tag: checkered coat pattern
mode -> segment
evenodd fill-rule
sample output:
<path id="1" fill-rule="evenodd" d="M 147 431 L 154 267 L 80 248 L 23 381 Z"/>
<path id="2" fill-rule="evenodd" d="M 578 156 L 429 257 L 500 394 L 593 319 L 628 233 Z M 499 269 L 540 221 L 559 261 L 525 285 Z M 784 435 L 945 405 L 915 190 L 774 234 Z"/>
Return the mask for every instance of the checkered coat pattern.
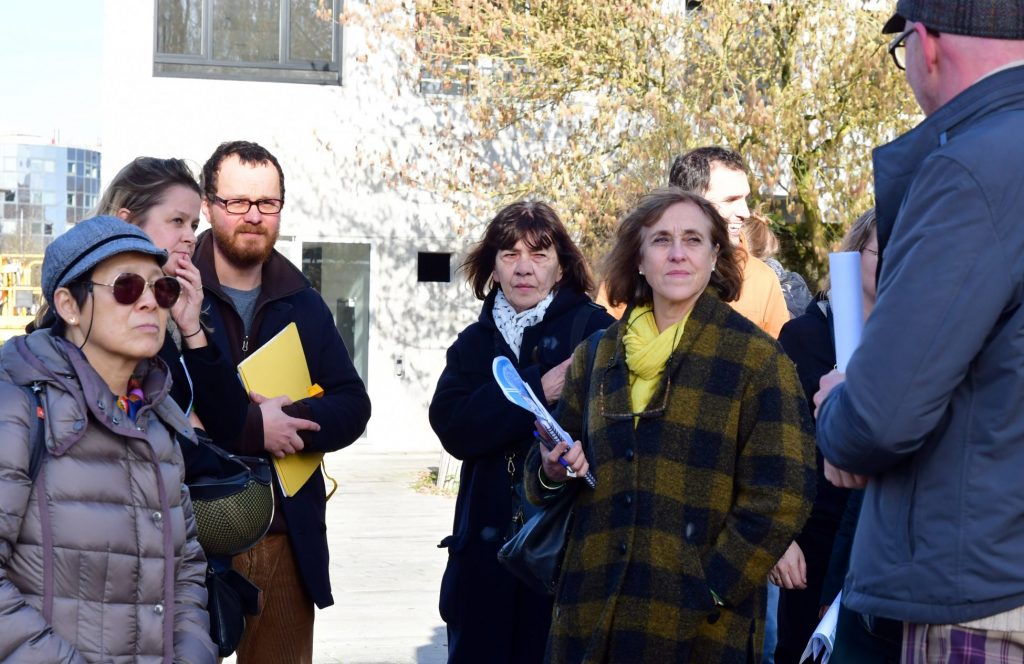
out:
<path id="1" fill-rule="evenodd" d="M 709 288 L 696 303 L 679 344 L 670 357 L 661 384 L 634 428 L 622 339 L 628 314 L 608 329 L 598 346 L 590 379 L 585 379 L 586 343 L 576 349 L 562 396 L 561 424 L 577 438 L 581 435 L 582 403 L 589 391 L 589 458 L 597 478 L 597 490 L 578 487 L 572 527 L 557 593 L 547 656 L 552 663 L 655 662 L 754 662 L 761 648 L 766 575 L 807 519 L 814 493 L 815 460 L 813 426 L 794 366 L 771 338 L 725 304 Z M 535 448 L 528 461 L 527 495 L 537 504 L 549 499 L 537 480 L 539 456 Z M 723 600 L 725 607 L 715 606 L 711 589 Z"/>

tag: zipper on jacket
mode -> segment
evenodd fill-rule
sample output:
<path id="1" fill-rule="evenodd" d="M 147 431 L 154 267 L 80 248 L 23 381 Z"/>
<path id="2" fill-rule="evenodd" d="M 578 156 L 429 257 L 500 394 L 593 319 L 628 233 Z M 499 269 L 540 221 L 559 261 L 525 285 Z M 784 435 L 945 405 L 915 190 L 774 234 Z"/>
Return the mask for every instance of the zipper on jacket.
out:
<path id="1" fill-rule="evenodd" d="M 248 335 L 243 336 L 242 345 L 242 350 L 243 354 L 248 352 L 249 339 Z"/>

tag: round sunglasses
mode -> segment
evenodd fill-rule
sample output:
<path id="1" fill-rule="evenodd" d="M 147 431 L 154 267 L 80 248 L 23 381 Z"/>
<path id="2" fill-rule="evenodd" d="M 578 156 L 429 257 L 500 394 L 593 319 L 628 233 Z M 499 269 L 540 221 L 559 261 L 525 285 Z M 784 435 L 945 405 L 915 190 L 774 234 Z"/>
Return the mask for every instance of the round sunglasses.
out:
<path id="1" fill-rule="evenodd" d="M 151 288 L 158 306 L 165 309 L 171 308 L 178 301 L 181 291 L 181 286 L 176 278 L 168 276 L 162 276 L 150 282 L 146 281 L 141 275 L 133 273 L 121 273 L 109 284 L 89 281 L 89 284 L 96 286 L 105 286 L 110 288 L 116 302 L 123 305 L 132 305 L 140 299 L 147 286 Z"/>

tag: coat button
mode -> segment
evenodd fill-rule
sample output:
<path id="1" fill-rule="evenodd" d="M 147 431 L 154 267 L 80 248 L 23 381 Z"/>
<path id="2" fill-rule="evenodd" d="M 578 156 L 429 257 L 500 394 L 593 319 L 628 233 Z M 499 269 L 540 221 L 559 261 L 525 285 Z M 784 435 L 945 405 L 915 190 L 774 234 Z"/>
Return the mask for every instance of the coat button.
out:
<path id="1" fill-rule="evenodd" d="M 154 606 L 153 610 L 155 614 L 160 615 L 164 614 L 164 607 L 162 603 L 159 603 Z"/>
<path id="2" fill-rule="evenodd" d="M 624 504 L 628 507 L 632 504 L 633 500 L 633 499 L 632 495 L 627 494 L 623 499 Z"/>
<path id="3" fill-rule="evenodd" d="M 84 422 L 81 420 L 76 420 L 72 426 L 73 431 L 78 432 L 82 431 L 84 427 Z"/>
<path id="4" fill-rule="evenodd" d="M 721 613 L 716 610 L 711 613 L 707 616 L 707 620 L 708 624 L 714 624 L 720 619 Z"/>
<path id="5" fill-rule="evenodd" d="M 97 402 L 97 406 L 100 411 L 105 411 L 105 403 L 102 399 L 98 399 Z"/>
<path id="6" fill-rule="evenodd" d="M 120 419 L 118 416 L 114 416 L 112 419 L 112 423 L 116 425 L 120 423 Z M 77 421 L 76 424 L 77 426 Z"/>
<path id="7" fill-rule="evenodd" d="M 695 525 L 691 522 L 686 524 L 685 529 L 685 538 L 688 540 L 693 540 L 696 529 Z"/>
<path id="8" fill-rule="evenodd" d="M 157 526 L 160 526 L 162 523 L 162 513 L 157 511 L 152 513 L 152 519 Z"/>
<path id="9" fill-rule="evenodd" d="M 620 554 L 624 555 L 627 553 L 628 549 L 627 544 L 623 542 L 624 543 L 620 543 L 619 548 Z"/>
<path id="10" fill-rule="evenodd" d="M 634 458 L 635 454 L 633 448 L 628 448 L 625 453 L 625 457 L 627 461 L 632 461 Z"/>

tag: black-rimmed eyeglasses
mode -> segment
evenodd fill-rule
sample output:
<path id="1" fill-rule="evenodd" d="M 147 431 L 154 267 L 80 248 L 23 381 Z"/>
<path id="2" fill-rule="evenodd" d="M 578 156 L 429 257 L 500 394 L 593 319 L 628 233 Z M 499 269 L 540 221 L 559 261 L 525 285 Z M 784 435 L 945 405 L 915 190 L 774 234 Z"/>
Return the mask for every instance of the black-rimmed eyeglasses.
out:
<path id="1" fill-rule="evenodd" d="M 894 38 L 889 44 L 888 51 L 892 58 L 897 68 L 903 72 L 906 68 L 906 40 L 916 29 L 912 27 L 905 30 Z"/>
<path id="2" fill-rule="evenodd" d="M 254 204 L 260 213 L 269 215 L 280 213 L 283 207 L 283 200 L 279 199 L 262 199 L 254 201 L 246 199 L 224 199 L 218 196 L 210 194 L 209 200 L 225 208 L 228 213 L 235 214 L 247 214 Z"/>

